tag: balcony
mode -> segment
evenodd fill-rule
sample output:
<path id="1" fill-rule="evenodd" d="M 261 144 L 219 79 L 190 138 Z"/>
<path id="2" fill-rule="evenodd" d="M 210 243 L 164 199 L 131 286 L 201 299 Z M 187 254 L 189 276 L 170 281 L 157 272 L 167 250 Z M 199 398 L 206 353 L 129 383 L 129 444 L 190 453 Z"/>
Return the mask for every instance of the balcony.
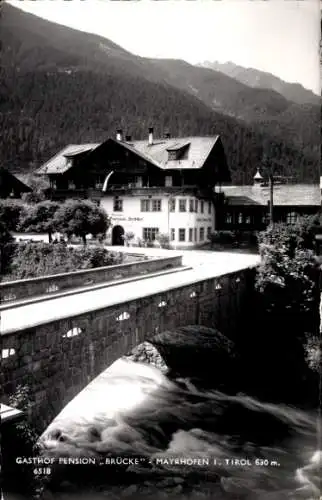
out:
<path id="1" fill-rule="evenodd" d="M 212 195 L 212 191 L 206 188 L 202 188 L 196 185 L 168 186 L 137 186 L 134 184 L 125 184 L 123 185 L 112 185 L 107 188 L 106 194 L 117 195 L 147 196 L 150 195 L 182 195 L 186 194 L 192 196 L 207 196 Z"/>
<path id="2" fill-rule="evenodd" d="M 90 199 L 94 200 L 101 199 L 104 194 L 101 189 L 90 188 L 72 189 L 52 189 L 52 188 L 47 191 L 48 197 L 52 200 L 58 201 L 68 199 Z"/>

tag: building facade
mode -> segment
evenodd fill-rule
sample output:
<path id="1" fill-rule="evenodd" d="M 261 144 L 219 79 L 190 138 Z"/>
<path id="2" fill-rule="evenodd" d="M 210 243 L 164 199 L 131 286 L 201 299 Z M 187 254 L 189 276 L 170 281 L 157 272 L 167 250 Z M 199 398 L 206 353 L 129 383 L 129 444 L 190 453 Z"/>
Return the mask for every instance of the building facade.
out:
<path id="1" fill-rule="evenodd" d="M 243 186 L 222 186 L 221 191 L 224 196 L 224 206 L 219 215 L 217 223 L 217 229 L 221 230 L 238 231 L 260 231 L 265 229 L 270 219 L 270 185 L 265 181 L 258 171 L 254 177 L 254 181 L 253 185 Z M 295 223 L 300 216 L 313 215 L 320 211 L 321 207 L 321 192 L 318 184 L 299 184 L 283 183 L 276 181 L 273 185 L 273 218 L 274 222 L 282 222 L 290 224 Z"/>
<path id="2" fill-rule="evenodd" d="M 230 180 L 230 175 L 223 146 L 219 136 L 211 137 L 155 138 L 150 127 L 146 141 L 132 141 L 128 135 L 124 140 L 122 130 L 118 130 L 116 139 L 111 138 L 101 144 L 69 145 L 43 165 L 38 171 L 39 175 L 48 175 L 51 187 L 49 195 L 52 199 L 87 198 L 96 201 L 105 209 L 111 220 L 111 226 L 107 236 L 114 245 L 124 244 L 125 240 L 130 239 L 133 244 L 153 243 L 163 238 L 169 239 L 170 246 L 177 248 L 193 247 L 205 244 L 209 234 L 215 230 L 218 215 L 217 210 L 221 203 L 223 196 L 215 193 L 215 187 Z"/>
<path id="3" fill-rule="evenodd" d="M 210 194 L 196 192 L 192 190 L 184 190 L 169 192 L 158 189 L 153 192 L 152 188 L 145 192 L 139 189 L 130 194 L 125 192 L 120 193 L 116 196 L 106 196 L 102 198 L 101 205 L 111 217 L 112 225 L 109 235 L 113 244 L 122 244 L 121 239 L 131 235 L 135 243 L 148 242 L 157 240 L 163 236 L 168 238 L 171 246 L 178 248 L 201 245 L 207 243 L 207 236 L 215 230 L 214 221 L 215 203 Z"/>

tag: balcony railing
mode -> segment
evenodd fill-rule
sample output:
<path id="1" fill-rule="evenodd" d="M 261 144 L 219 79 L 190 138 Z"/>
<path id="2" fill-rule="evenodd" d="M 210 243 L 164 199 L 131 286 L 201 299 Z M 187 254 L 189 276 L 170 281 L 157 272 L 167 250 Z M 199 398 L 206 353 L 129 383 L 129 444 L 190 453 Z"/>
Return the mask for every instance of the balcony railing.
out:
<path id="1" fill-rule="evenodd" d="M 90 188 L 84 189 L 86 188 L 78 189 L 61 189 L 57 188 L 48 190 L 49 197 L 53 200 L 59 200 L 71 198 L 90 199 L 96 199 L 101 198 L 104 194 L 101 189 Z"/>
<path id="2" fill-rule="evenodd" d="M 54 200 L 61 200 L 70 198 L 93 199 L 101 199 L 105 194 L 114 195 L 128 194 L 136 196 L 161 195 L 178 196 L 182 195 L 199 196 L 215 199 L 215 202 L 220 203 L 224 197 L 223 193 L 214 193 L 211 188 L 207 188 L 194 185 L 170 186 L 138 186 L 134 184 L 120 184 L 116 185 L 110 185 L 104 193 L 101 188 L 97 186 L 95 188 L 67 189 L 52 188 L 48 190 L 49 197 Z"/>
<path id="3" fill-rule="evenodd" d="M 196 196 L 199 194 L 204 194 L 209 192 L 209 189 L 198 187 L 200 186 L 194 185 L 170 186 L 138 186 L 134 184 L 121 184 L 119 185 L 113 185 L 109 186 L 106 192 L 112 194 L 129 194 L 138 195 L 161 194 L 167 194 L 171 195 L 178 194 L 188 194 Z"/>

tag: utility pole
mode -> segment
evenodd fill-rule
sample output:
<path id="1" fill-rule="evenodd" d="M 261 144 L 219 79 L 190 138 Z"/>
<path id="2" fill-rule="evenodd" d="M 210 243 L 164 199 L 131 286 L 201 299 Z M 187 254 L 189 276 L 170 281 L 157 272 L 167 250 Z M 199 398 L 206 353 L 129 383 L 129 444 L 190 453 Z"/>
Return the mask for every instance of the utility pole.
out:
<path id="1" fill-rule="evenodd" d="M 270 174 L 269 177 L 269 223 L 271 226 L 274 222 L 274 179 L 272 174 Z"/>

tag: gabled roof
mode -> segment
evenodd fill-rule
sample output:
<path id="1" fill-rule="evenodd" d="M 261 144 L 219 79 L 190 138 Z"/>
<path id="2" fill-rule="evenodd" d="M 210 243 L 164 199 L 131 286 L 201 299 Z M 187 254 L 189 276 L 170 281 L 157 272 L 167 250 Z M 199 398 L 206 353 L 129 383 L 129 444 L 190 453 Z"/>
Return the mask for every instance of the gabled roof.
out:
<path id="1" fill-rule="evenodd" d="M 71 144 L 62 149 L 54 156 L 41 166 L 37 171 L 38 174 L 60 174 L 66 172 L 71 166 L 68 159 L 86 152 L 90 153 L 96 149 L 109 141 L 115 142 L 155 166 L 162 169 L 200 169 L 204 164 L 212 149 L 219 139 L 219 135 L 211 137 L 193 137 L 160 139 L 155 139 L 151 146 L 147 140 L 124 142 L 111 138 L 102 143 L 76 145 Z M 168 151 L 178 150 L 186 148 L 186 153 L 182 159 L 176 160 L 169 160 L 169 156 Z"/>
<path id="2" fill-rule="evenodd" d="M 136 149 L 133 143 L 123 142 L 125 141 L 119 141 L 115 139 L 110 139 L 108 140 L 113 141 L 121 145 L 128 150 L 141 157 L 141 158 L 159 168 L 160 168 L 160 166 L 152 157 L 147 154 L 140 151 L 141 150 Z"/>
<path id="3" fill-rule="evenodd" d="M 273 193 L 273 202 L 275 206 L 321 206 L 321 196 L 320 189 L 318 184 L 282 184 L 280 185 L 275 185 Z M 258 205 L 267 206 L 270 195 L 269 187 L 263 186 L 223 186 L 222 190 L 226 196 L 228 205 Z"/>
<path id="4" fill-rule="evenodd" d="M 163 169 L 198 169 L 202 167 L 214 146 L 219 138 L 219 135 L 209 137 L 189 137 L 179 138 L 155 139 L 152 145 L 149 145 L 146 140 L 140 141 L 132 141 L 131 143 L 136 150 L 150 157 Z M 185 158 L 178 160 L 169 160 L 168 150 L 178 150 L 183 148 L 188 146 L 188 153 Z"/>
<path id="5" fill-rule="evenodd" d="M 72 144 L 68 145 L 61 150 L 54 156 L 45 163 L 37 170 L 37 174 L 58 174 L 66 172 L 71 167 L 68 161 L 68 157 L 72 157 L 81 153 L 90 152 L 101 144 L 97 143 L 95 144 L 91 144 L 86 144 L 78 145 Z"/>

